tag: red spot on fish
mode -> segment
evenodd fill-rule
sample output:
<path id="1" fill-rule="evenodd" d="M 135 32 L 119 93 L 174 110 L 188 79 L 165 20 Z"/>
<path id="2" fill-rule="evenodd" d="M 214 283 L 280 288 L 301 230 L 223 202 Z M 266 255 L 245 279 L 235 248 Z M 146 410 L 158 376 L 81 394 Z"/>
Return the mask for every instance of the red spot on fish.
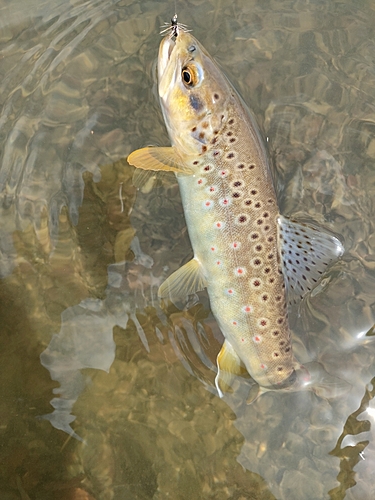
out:
<path id="1" fill-rule="evenodd" d="M 255 336 L 254 339 L 255 342 L 260 342 L 261 340 L 261 338 L 259 336 Z"/>
<path id="2" fill-rule="evenodd" d="M 238 322 L 234 321 L 231 323 L 235 326 L 238 324 L 236 323 Z"/>
<path id="3" fill-rule="evenodd" d="M 203 180 L 201 179 L 199 179 L 197 183 L 200 185 L 201 183 L 202 185 Z"/>
<path id="4" fill-rule="evenodd" d="M 237 269 L 236 271 L 238 275 L 243 275 L 245 272 L 246 271 L 242 268 L 237 268 Z"/>
<path id="5" fill-rule="evenodd" d="M 262 363 L 260 366 L 261 369 L 265 369 L 266 367 L 267 366 Z"/>
<path id="6" fill-rule="evenodd" d="M 216 191 L 215 190 L 215 188 L 214 187 L 210 187 L 209 191 L 212 192 Z"/>
<path id="7" fill-rule="evenodd" d="M 222 170 L 220 173 L 221 176 L 224 177 L 227 175 L 227 171 Z"/>
<path id="8" fill-rule="evenodd" d="M 221 261 L 217 261 L 216 263 L 217 265 L 221 265 Z"/>
<path id="9" fill-rule="evenodd" d="M 215 247 L 211 247 L 211 251 L 215 251 Z"/>
<path id="10" fill-rule="evenodd" d="M 231 289 L 229 289 L 228 292 L 228 294 L 233 294 L 233 290 Z"/>
<path id="11" fill-rule="evenodd" d="M 217 222 L 216 225 L 216 227 L 221 228 L 222 226 L 221 222 Z"/>
<path id="12" fill-rule="evenodd" d="M 206 206 L 210 206 L 211 204 L 210 200 L 209 202 L 208 200 L 205 204 Z"/>
<path id="13" fill-rule="evenodd" d="M 246 340 L 243 338 L 241 338 L 241 342 L 244 342 Z"/>
<path id="14" fill-rule="evenodd" d="M 227 205 L 228 204 L 228 200 L 226 199 L 224 199 L 223 202 L 224 205 Z"/>
<path id="15" fill-rule="evenodd" d="M 251 311 L 251 306 L 246 306 L 245 305 L 244 310 L 246 313 L 250 313 Z"/>

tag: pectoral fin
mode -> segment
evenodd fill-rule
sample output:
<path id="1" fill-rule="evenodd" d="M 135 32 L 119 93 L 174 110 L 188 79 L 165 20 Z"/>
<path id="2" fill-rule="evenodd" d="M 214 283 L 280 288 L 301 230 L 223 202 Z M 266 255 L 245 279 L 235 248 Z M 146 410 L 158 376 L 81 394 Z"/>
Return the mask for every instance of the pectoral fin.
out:
<path id="1" fill-rule="evenodd" d="M 145 170 L 138 168 L 136 168 L 133 175 L 132 182 L 135 187 L 139 189 L 146 194 L 150 192 L 154 186 L 157 181 L 157 172 L 150 170 Z"/>
<path id="2" fill-rule="evenodd" d="M 194 258 L 169 276 L 160 287 L 158 292 L 159 298 L 181 299 L 185 299 L 188 295 L 193 294 L 204 289 L 206 286 L 206 281 L 203 275 L 203 271 L 198 261 Z"/>
<path id="3" fill-rule="evenodd" d="M 130 154 L 127 159 L 129 164 L 141 169 L 156 171 L 172 171 L 178 173 L 189 174 L 193 173 L 191 169 L 185 165 L 183 159 L 181 158 L 173 147 L 147 147 L 135 151 Z"/>
<path id="4" fill-rule="evenodd" d="M 215 384 L 220 397 L 223 397 L 223 393 L 229 391 L 235 375 L 243 375 L 247 373 L 246 369 L 231 344 L 226 339 L 217 357 L 217 374 L 215 378 Z"/>

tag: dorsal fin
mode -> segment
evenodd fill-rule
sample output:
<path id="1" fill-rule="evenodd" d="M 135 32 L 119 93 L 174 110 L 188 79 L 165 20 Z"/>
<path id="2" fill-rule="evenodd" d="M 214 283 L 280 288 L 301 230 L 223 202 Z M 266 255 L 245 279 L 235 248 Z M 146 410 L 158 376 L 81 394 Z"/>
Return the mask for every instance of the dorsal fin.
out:
<path id="1" fill-rule="evenodd" d="M 279 223 L 279 239 L 281 247 L 281 254 L 283 262 L 283 271 L 288 290 L 289 303 L 296 303 L 300 300 L 315 287 L 331 264 L 344 253 L 344 248 L 340 241 L 334 236 L 325 231 L 311 225 L 293 220 L 280 216 L 278 221 Z"/>

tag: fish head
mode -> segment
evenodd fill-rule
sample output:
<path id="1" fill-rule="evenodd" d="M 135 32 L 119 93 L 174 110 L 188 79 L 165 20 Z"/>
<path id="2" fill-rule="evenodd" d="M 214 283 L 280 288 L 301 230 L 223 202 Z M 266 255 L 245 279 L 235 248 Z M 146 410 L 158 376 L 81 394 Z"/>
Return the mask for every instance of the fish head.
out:
<path id="1" fill-rule="evenodd" d="M 180 31 L 177 37 L 168 36 L 163 39 L 160 45 L 158 61 L 158 84 L 160 101 L 166 125 L 172 144 L 184 155 L 199 155 L 213 148 L 215 141 L 215 136 L 219 134 L 226 120 L 228 105 L 232 95 L 232 90 L 222 72 L 200 43 L 189 33 Z"/>

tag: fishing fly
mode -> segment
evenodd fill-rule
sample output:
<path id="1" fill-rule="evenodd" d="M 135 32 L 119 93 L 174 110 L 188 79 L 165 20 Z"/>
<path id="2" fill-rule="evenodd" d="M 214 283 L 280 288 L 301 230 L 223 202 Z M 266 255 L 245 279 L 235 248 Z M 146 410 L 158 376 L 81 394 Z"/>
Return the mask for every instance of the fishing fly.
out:
<path id="1" fill-rule="evenodd" d="M 173 14 L 175 15 L 171 18 L 170 24 L 166 22 L 165 24 L 161 26 L 162 30 L 159 34 L 163 35 L 169 31 L 170 33 L 170 38 L 177 38 L 178 35 L 180 30 L 184 32 L 191 32 L 185 24 L 179 23 L 177 21 L 177 14 Z"/>

